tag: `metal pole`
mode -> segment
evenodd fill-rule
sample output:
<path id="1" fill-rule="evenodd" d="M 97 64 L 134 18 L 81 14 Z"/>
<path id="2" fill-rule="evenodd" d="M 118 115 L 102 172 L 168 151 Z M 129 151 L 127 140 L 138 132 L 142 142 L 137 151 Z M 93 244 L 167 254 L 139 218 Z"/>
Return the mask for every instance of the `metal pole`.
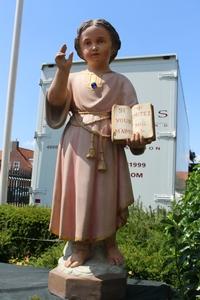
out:
<path id="1" fill-rule="evenodd" d="M 18 60 L 19 44 L 20 37 L 21 25 L 23 6 L 23 0 L 17 0 L 16 3 L 15 18 L 13 34 L 10 64 L 7 93 L 7 102 L 5 119 L 4 130 L 3 150 L 2 153 L 2 161 L 0 177 L 0 204 L 7 203 L 8 174 L 9 168 L 10 152 L 12 121 L 13 115 L 14 99 L 16 79 L 17 67 Z"/>

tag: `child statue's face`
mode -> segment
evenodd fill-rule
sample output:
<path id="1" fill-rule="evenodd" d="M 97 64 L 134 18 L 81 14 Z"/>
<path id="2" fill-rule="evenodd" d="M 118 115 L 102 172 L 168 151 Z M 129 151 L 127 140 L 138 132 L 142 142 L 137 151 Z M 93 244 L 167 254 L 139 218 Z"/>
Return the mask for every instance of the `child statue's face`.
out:
<path id="1" fill-rule="evenodd" d="M 92 68 L 101 69 L 105 69 L 109 68 L 109 63 L 111 55 L 113 52 L 112 42 L 111 40 L 110 33 L 102 26 L 98 26 L 92 25 L 82 32 L 80 39 L 80 46 L 81 52 L 83 59 L 87 62 L 88 66 L 91 66 Z"/>

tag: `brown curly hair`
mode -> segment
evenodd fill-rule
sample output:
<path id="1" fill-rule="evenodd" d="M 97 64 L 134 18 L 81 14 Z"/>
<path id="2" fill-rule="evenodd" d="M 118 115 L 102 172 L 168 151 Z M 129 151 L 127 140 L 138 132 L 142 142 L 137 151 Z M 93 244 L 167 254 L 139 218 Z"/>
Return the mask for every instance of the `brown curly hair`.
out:
<path id="1" fill-rule="evenodd" d="M 80 39 L 82 32 L 88 28 L 89 27 L 94 25 L 95 26 L 101 26 L 106 29 L 109 33 L 111 38 L 113 49 L 114 50 L 110 58 L 110 61 L 108 62 L 112 62 L 117 55 L 118 51 L 119 50 L 121 46 L 121 42 L 119 36 L 119 35 L 113 26 L 107 21 L 103 19 L 99 19 L 93 20 L 92 19 L 82 23 L 80 27 L 79 27 L 77 31 L 77 35 L 74 42 L 74 46 L 76 50 L 79 57 L 83 59 L 81 52 L 80 45 Z"/>

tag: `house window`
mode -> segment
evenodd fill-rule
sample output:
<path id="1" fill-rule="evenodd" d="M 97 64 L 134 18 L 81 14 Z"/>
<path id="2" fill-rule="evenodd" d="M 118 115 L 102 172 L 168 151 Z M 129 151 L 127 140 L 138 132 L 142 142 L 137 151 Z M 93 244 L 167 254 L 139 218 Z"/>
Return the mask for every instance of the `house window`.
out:
<path id="1" fill-rule="evenodd" d="M 13 169 L 15 170 L 19 170 L 20 168 L 20 161 L 14 161 L 13 164 Z"/>

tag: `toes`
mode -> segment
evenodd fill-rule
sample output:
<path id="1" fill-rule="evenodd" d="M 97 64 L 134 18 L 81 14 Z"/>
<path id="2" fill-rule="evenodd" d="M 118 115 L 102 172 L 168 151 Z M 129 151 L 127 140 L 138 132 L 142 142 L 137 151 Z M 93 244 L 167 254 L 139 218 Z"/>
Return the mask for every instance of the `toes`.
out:
<path id="1" fill-rule="evenodd" d="M 125 262 L 124 261 L 123 257 L 119 256 L 109 256 L 108 258 L 108 262 L 112 265 L 121 265 Z"/>
<path id="2" fill-rule="evenodd" d="M 75 261 L 73 262 L 72 263 L 70 266 L 72 268 L 78 267 L 78 266 L 82 265 L 82 263 L 78 261 Z"/>
<path id="3" fill-rule="evenodd" d="M 65 262 L 65 264 L 64 262 L 65 267 L 71 267 L 71 264 L 74 262 L 71 261 L 71 257 L 69 257 Z"/>
<path id="4" fill-rule="evenodd" d="M 122 255 L 121 257 L 118 258 L 118 265 L 122 265 L 124 263 L 124 259 Z"/>
<path id="5" fill-rule="evenodd" d="M 84 260 L 76 257 L 70 256 L 65 262 L 65 264 L 64 262 L 65 267 L 70 268 L 74 268 L 79 266 L 83 264 L 84 262 Z"/>
<path id="6" fill-rule="evenodd" d="M 108 260 L 109 264 L 114 265 L 115 265 L 115 262 L 113 258 L 108 258 Z"/>

